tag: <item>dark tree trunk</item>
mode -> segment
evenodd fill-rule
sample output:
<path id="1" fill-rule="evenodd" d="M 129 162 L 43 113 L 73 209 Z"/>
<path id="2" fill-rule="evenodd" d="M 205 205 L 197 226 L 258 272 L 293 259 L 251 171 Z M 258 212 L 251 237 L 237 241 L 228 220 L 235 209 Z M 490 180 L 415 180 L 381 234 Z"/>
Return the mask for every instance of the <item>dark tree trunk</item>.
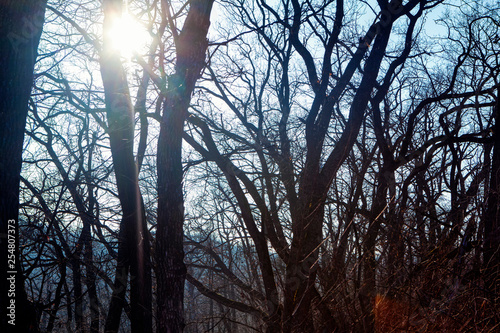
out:
<path id="1" fill-rule="evenodd" d="M 134 158 L 133 146 L 134 140 L 134 115 L 129 93 L 127 79 L 118 53 L 110 47 L 110 41 L 105 39 L 101 56 L 101 73 L 104 85 L 109 135 L 114 168 L 117 182 L 118 193 L 122 209 L 122 219 L 120 227 L 119 256 L 114 290 L 106 324 L 106 331 L 117 331 L 124 302 L 123 298 L 127 279 L 127 269 L 130 273 L 131 326 L 132 332 L 152 332 L 152 289 L 150 255 L 150 243 L 138 180 L 138 173 Z M 104 21 L 104 30 L 108 29 L 114 17 L 122 14 L 122 0 L 108 0 L 103 2 L 105 16 Z"/>
<path id="2" fill-rule="evenodd" d="M 97 277 L 96 270 L 93 263 L 94 259 L 93 254 L 92 227 L 90 222 L 87 218 L 83 227 L 82 236 L 82 241 L 84 245 L 84 261 L 86 269 L 86 277 L 85 282 L 87 286 L 89 300 L 90 316 L 90 333 L 98 333 L 100 329 L 100 318 L 99 301 L 97 293 Z M 90 173 L 92 169 L 93 153 L 93 147 L 90 151 L 87 164 L 87 169 L 89 171 L 85 173 L 85 178 L 87 182 L 88 186 L 89 205 L 88 209 L 89 215 L 92 219 L 92 224 L 96 224 L 98 222 L 95 214 L 94 213 L 96 206 L 96 199 L 94 195 L 94 187 L 92 184 L 92 178 Z M 96 139 L 94 135 L 92 141 L 92 145 L 94 148 Z"/>
<path id="3" fill-rule="evenodd" d="M 293 228 L 294 236 L 292 241 L 289 259 L 286 269 L 286 282 L 284 294 L 284 308 L 282 322 L 284 332 L 314 332 L 314 325 L 313 318 L 310 314 L 311 304 L 313 300 L 315 285 L 317 262 L 319 253 L 317 247 L 321 242 L 321 228 L 323 220 L 324 210 L 324 200 L 318 199 L 307 201 L 311 204 L 302 208 L 303 216 L 299 221 L 295 222 Z"/>
<path id="4" fill-rule="evenodd" d="M 113 286 L 113 291 L 108 309 L 105 325 L 105 332 L 118 332 L 122 311 L 126 303 L 126 293 L 129 270 L 129 253 L 128 248 L 124 234 L 126 233 L 124 228 L 120 230 L 118 240 L 119 240 L 118 249 L 117 266 L 115 272 L 115 278 Z"/>
<path id="5" fill-rule="evenodd" d="M 486 285 L 489 292 L 497 303 L 500 292 L 500 88 L 497 95 L 495 110 L 494 139 L 493 154 L 490 180 L 486 215 L 484 221 L 484 252 L 483 263 L 486 275 Z"/>
<path id="6" fill-rule="evenodd" d="M 205 64 L 205 55 L 208 44 L 206 37 L 210 23 L 210 16 L 213 0 L 195 0 L 190 3 L 190 8 L 182 30 L 176 39 L 177 54 L 176 73 L 169 77 L 167 90 L 165 98 L 158 145 L 157 163 L 158 183 L 158 218 L 156 240 L 156 255 L 158 290 L 157 301 L 158 331 L 167 333 L 182 332 L 185 326 L 183 314 L 183 297 L 186 272 L 184 261 L 183 239 L 184 205 L 182 186 L 183 175 L 181 157 L 182 136 L 184 124 L 194 86 Z"/>
<path id="7" fill-rule="evenodd" d="M 82 273 L 79 259 L 76 255 L 71 261 L 72 273 L 73 291 L 74 303 L 74 307 L 76 330 L 77 333 L 83 332 L 84 328 L 83 306 L 82 287 Z"/>
<path id="8" fill-rule="evenodd" d="M 100 324 L 100 320 L 99 301 L 97 293 L 97 279 L 95 269 L 93 265 L 93 258 L 92 239 L 89 232 L 86 238 L 85 243 L 85 249 L 84 258 L 86 265 L 86 282 L 88 293 L 89 300 L 89 304 L 91 316 L 90 331 L 93 333 L 99 332 Z M 90 229 L 90 226 L 87 227 Z"/>
<path id="9" fill-rule="evenodd" d="M 33 71 L 44 20 L 46 0 L 5 0 L 0 2 L 0 157 L 0 263 L 0 305 L 2 309 L 2 317 L 0 323 L 0 332 L 34 332 L 39 330 L 35 310 L 27 298 L 24 288 L 24 280 L 20 263 L 18 229 L 19 189 L 23 142 L 30 93 L 33 83 Z M 13 277 L 14 285 L 9 283 L 7 277 Z M 5 311 L 9 306 L 16 309 Z M 6 315 L 12 313 L 11 317 Z"/>
<path id="10" fill-rule="evenodd" d="M 293 223 L 293 237 L 290 253 L 290 258 L 287 265 L 283 320 L 284 332 L 314 332 L 314 327 L 311 312 L 311 303 L 314 298 L 314 284 L 316 273 L 314 268 L 322 238 L 323 215 L 325 202 L 328 190 L 338 170 L 347 157 L 355 142 L 363 121 L 365 112 L 373 89 L 388 42 L 392 25 L 392 22 L 382 27 L 376 36 L 373 47 L 364 67 L 364 75 L 351 106 L 349 118 L 344 131 L 323 166 L 321 167 L 320 159 L 322 147 L 333 106 L 334 97 L 322 100 L 322 111 L 317 121 L 311 117 L 306 125 L 307 155 L 299 190 L 299 210 L 293 215 L 298 217 Z M 344 87 L 341 81 L 333 92 Z M 355 63 L 361 59 L 354 58 Z M 359 54 L 365 53 L 360 49 Z"/>

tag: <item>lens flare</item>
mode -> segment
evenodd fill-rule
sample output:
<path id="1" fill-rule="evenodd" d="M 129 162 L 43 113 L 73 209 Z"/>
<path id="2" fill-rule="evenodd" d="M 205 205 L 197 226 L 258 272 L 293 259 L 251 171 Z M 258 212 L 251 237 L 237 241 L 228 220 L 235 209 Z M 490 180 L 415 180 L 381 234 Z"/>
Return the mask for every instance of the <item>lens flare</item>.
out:
<path id="1" fill-rule="evenodd" d="M 113 50 L 120 53 L 124 58 L 131 59 L 136 54 L 140 54 L 148 44 L 150 37 L 144 26 L 139 23 L 134 17 L 127 12 L 124 12 L 121 16 L 116 18 L 112 23 L 107 33 Z"/>

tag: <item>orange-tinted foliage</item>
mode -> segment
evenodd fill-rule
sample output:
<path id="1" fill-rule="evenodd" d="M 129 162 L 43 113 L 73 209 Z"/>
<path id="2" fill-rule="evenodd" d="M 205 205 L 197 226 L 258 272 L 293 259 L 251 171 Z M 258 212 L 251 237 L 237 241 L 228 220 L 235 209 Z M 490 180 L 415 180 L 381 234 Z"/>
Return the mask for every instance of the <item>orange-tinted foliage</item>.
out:
<path id="1" fill-rule="evenodd" d="M 435 333 L 440 332 L 457 332 L 457 328 L 452 319 L 442 314 L 436 312 L 429 309 L 425 309 L 416 305 L 411 306 L 408 302 L 401 301 L 380 295 L 375 296 L 375 304 L 374 308 L 375 316 L 375 331 L 378 333 L 403 332 Z"/>
<path id="2" fill-rule="evenodd" d="M 409 307 L 406 303 L 379 295 L 375 296 L 375 304 L 374 308 L 375 316 L 375 322 L 376 332 L 382 333 L 383 332 L 399 332 L 408 330 L 409 326 L 409 319 L 410 311 Z"/>

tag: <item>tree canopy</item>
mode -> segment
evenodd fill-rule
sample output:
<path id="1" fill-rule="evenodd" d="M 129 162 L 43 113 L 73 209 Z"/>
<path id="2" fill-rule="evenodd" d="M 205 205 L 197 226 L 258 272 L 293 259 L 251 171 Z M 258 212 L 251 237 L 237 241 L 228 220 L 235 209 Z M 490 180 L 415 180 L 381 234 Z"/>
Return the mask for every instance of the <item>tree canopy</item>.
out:
<path id="1" fill-rule="evenodd" d="M 22 170 L 14 171 L 20 182 L 14 195 L 19 251 L 19 279 L 34 310 L 34 331 L 121 332 L 394 332 L 495 331 L 500 323 L 500 127 L 500 9 L 495 1 L 399 0 L 356 1 L 242 0 L 138 0 L 70 1 L 48 0 L 36 62 L 23 81 L 32 96 L 19 103 L 27 126 L 13 141 L 22 149 Z M 2 167 L 11 156 L 2 153 Z M 30 15 L 25 5 L 21 21 Z M 2 129 L 2 139 L 11 135 Z"/>

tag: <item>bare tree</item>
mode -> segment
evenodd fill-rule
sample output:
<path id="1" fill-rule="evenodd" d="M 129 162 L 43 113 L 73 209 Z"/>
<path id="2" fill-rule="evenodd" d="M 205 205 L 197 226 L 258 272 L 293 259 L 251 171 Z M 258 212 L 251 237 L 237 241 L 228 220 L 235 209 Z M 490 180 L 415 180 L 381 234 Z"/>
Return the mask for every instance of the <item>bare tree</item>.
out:
<path id="1" fill-rule="evenodd" d="M 109 35 L 101 42 L 103 16 L 100 3 L 50 2 L 28 125 L 21 199 L 22 258 L 30 297 L 43 309 L 41 321 L 45 330 L 153 330 L 153 313 L 158 331 L 196 331 L 338 332 L 479 330 L 489 332 L 498 324 L 496 215 L 496 122 L 498 103 L 498 18 L 493 5 L 447 6 L 445 1 L 309 2 L 226 1 L 216 9 L 220 19 L 209 21 L 214 2 L 202 0 L 189 2 L 135 0 L 127 2 L 129 14 L 143 23 L 152 40 L 148 50 L 129 59 L 109 50 Z M 105 31 L 113 16 L 122 12 L 122 1 L 104 1 Z M 429 30 L 435 15 L 441 15 L 442 30 Z"/>
<path id="2" fill-rule="evenodd" d="M 486 134 L 492 121 L 491 109 L 495 104 L 495 65 L 480 63 L 478 54 L 491 54 L 485 47 L 479 52 L 477 40 L 489 40 L 471 36 L 466 30 L 481 32 L 482 28 L 466 25 L 461 39 L 450 36 L 439 42 L 457 43 L 446 59 L 447 68 L 444 72 L 425 63 L 443 51 L 423 38 L 423 17 L 442 2 L 379 2 L 379 11 L 374 11 L 375 23 L 362 35 L 353 23 L 362 11 L 352 3 L 320 4 L 299 4 L 292 1 L 273 5 L 258 1 L 252 3 L 232 2 L 231 18 L 237 17 L 240 25 L 213 53 L 207 82 L 189 121 L 192 126 L 184 138 L 198 154 L 187 165 L 208 177 L 225 177 L 218 200 L 232 202 L 235 218 L 241 219 L 241 227 L 235 224 L 234 238 L 238 238 L 237 228 L 244 228 L 257 257 L 264 301 L 243 283 L 237 285 L 252 301 L 226 299 L 202 286 L 191 275 L 190 280 L 204 294 L 227 306 L 260 318 L 269 331 L 299 331 L 344 330 L 372 331 L 375 323 L 374 301 L 379 293 L 419 306 L 407 308 L 438 316 L 430 305 L 437 302 L 447 308 L 448 319 L 433 327 L 454 327 L 453 318 L 467 319 L 453 310 L 452 304 L 460 304 L 464 277 L 474 273 L 470 269 L 481 253 L 477 245 L 482 236 L 476 213 L 485 209 L 474 200 L 485 193 L 489 164 L 475 159 L 474 151 L 487 160 L 491 150 L 491 138 Z M 236 280 L 232 273 L 221 269 L 220 273 L 229 281 Z M 397 325 L 423 325 L 396 320 Z M 221 100 L 231 115 L 213 99 Z M 209 207 L 212 196 L 202 204 Z M 213 256 L 208 245 L 206 255 Z M 223 215 L 214 207 L 212 212 Z"/>
<path id="3" fill-rule="evenodd" d="M 258 16 L 248 11 L 243 3 L 236 3 L 237 13 L 244 25 L 256 31 L 268 61 L 262 73 L 256 70 L 257 64 L 247 56 L 254 71 L 253 75 L 236 62 L 234 67 L 241 71 L 241 80 L 248 85 L 248 92 L 241 97 L 221 78 L 211 71 L 217 90 L 208 92 L 226 102 L 247 132 L 244 137 L 227 131 L 224 124 L 215 124 L 213 118 L 205 121 L 193 117 L 190 122 L 199 129 L 205 148 L 192 138 L 187 138 L 188 142 L 207 159 L 216 163 L 223 173 L 234 195 L 258 255 L 267 303 L 267 321 L 269 331 L 309 331 L 335 326 L 329 309 L 321 300 L 316 284 L 323 234 L 325 207 L 331 185 L 355 144 L 369 104 L 374 94 L 381 100 L 411 51 L 415 24 L 423 12 L 435 6 L 438 2 L 379 2 L 380 10 L 372 24 L 354 47 L 345 54 L 333 54 L 337 49 L 347 47 L 341 38 L 346 20 L 343 0 L 327 6 L 308 4 L 304 5 L 291 1 L 272 6 L 264 2 L 254 2 L 262 14 Z M 301 118 L 304 124 L 301 158 L 291 149 L 289 128 L 296 125 L 291 123 L 292 88 L 290 63 L 295 56 L 302 62 L 307 83 L 307 95 L 310 102 L 304 106 Z M 363 242 L 363 269 L 364 279 L 359 300 L 366 316 L 365 330 L 369 332 L 373 321 L 371 306 L 375 290 L 375 280 L 373 260 L 377 230 L 380 220 L 376 219 L 385 206 L 385 199 L 374 209 L 372 222 Z M 213 136 L 208 126 L 215 126 L 214 131 L 237 141 L 255 151 L 263 179 L 262 190 L 256 186 L 257 179 L 250 178 L 243 167 L 230 159 L 226 152 L 221 152 L 221 145 Z M 290 232 L 283 230 L 278 218 L 273 176 L 268 171 L 273 164 L 279 171 L 278 176 L 289 208 Z M 286 265 L 283 290 L 283 304 L 279 300 L 275 274 L 270 259 L 267 238 Z M 396 21 L 404 16 L 408 19 L 405 29 L 406 39 L 405 48 L 396 51 L 389 48 L 391 33 Z M 273 96 L 277 99 L 278 116 L 267 116 L 270 111 L 264 101 L 268 80 L 279 76 Z M 349 108 L 349 114 L 340 126 L 334 141 L 330 141 L 330 122 L 341 114 L 335 113 L 339 107 Z M 398 54 L 385 70 L 382 64 L 390 51 Z M 315 39 L 322 52 L 318 62 L 318 47 L 313 51 L 310 39 Z M 252 206 L 247 196 L 254 202 L 261 222 L 256 221 Z M 334 57 L 344 57 L 339 68 L 335 68 Z M 381 185 L 378 196 L 385 198 L 387 187 Z M 312 308 L 321 315 L 317 321 L 313 320 Z M 269 137 L 271 131 L 277 132 L 274 140 Z M 267 129 L 268 122 L 273 123 L 274 129 Z M 298 169 L 293 158 L 301 164 Z M 255 81 L 258 74 L 262 81 Z M 382 75 L 382 83 L 376 80 Z M 246 101 L 256 103 L 254 107 Z"/>
<path id="4" fill-rule="evenodd" d="M 100 63 L 106 99 L 106 107 L 111 149 L 119 196 L 122 209 L 122 221 L 120 225 L 119 246 L 114 291 L 107 318 L 105 331 L 114 332 L 118 330 L 121 313 L 124 303 L 128 275 L 130 274 L 131 332 L 152 332 L 152 286 L 149 232 L 147 228 L 143 204 L 138 182 L 138 170 L 134 157 L 134 110 L 132 106 L 126 75 L 121 63 L 120 54 L 112 48 L 112 40 L 105 34 Z M 111 29 L 113 20 L 122 15 L 122 8 L 123 2 L 119 0 L 103 1 L 104 17 L 104 32 Z"/>
<path id="5" fill-rule="evenodd" d="M 184 262 L 184 201 L 182 187 L 183 176 L 182 163 L 182 138 L 184 123 L 187 117 L 191 97 L 196 83 L 205 65 L 205 58 L 208 45 L 207 35 L 209 26 L 213 0 L 196 0 L 190 2 L 189 10 L 182 29 L 178 34 L 171 17 L 170 8 L 166 7 L 167 16 L 174 39 L 176 51 L 176 59 L 175 72 L 168 77 L 164 93 L 163 111 L 160 127 L 157 156 L 158 192 L 158 207 L 155 255 L 156 253 L 158 293 L 157 297 L 158 309 L 158 330 L 164 332 L 182 332 L 184 328 L 184 307 L 183 303 L 184 285 L 186 270 Z"/>
<path id="6" fill-rule="evenodd" d="M 9 317 L 4 315 L 1 321 L 1 329 L 5 332 L 15 331 L 19 332 L 38 331 L 35 310 L 28 302 L 24 287 L 24 280 L 19 253 L 19 230 L 18 226 L 19 190 L 24 132 L 28 110 L 28 102 L 33 82 L 33 71 L 36 58 L 38 45 L 43 25 L 46 1 L 3 1 L 1 5 L 0 22 L 0 58 L 3 66 L 0 72 L 0 130 L 1 136 L 0 151 L 1 157 L 0 168 L 2 193 L 0 195 L 0 254 L 2 258 L 1 269 L 0 295 L 2 309 L 9 309 L 7 314 L 13 314 Z"/>

